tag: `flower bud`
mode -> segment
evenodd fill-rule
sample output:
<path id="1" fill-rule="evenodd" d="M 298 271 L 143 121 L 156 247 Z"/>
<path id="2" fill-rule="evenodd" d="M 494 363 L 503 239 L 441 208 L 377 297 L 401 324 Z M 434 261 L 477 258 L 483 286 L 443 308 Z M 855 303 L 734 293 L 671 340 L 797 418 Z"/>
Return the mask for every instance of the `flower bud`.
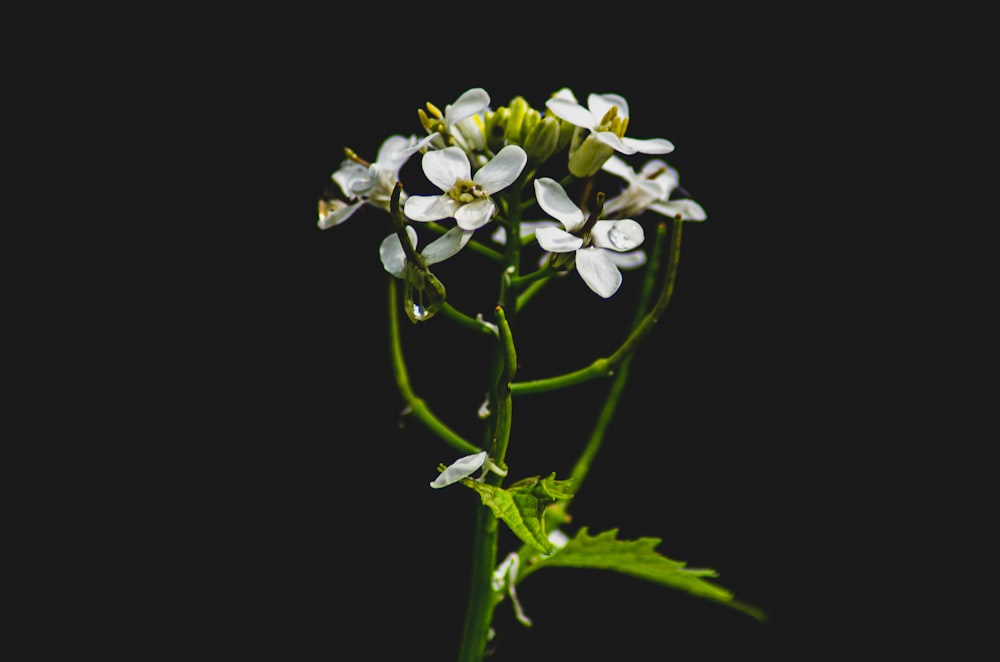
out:
<path id="1" fill-rule="evenodd" d="M 522 124 L 529 107 L 527 102 L 523 97 L 519 96 L 511 100 L 509 107 L 510 115 L 507 121 L 505 132 L 505 138 L 509 144 L 519 144 L 521 139 L 521 134 Z"/>
<path id="2" fill-rule="evenodd" d="M 543 163 L 555 152 L 559 142 L 560 133 L 558 120 L 552 117 L 547 117 L 535 124 L 528 134 L 523 145 L 529 159 L 535 163 Z"/>
<path id="3" fill-rule="evenodd" d="M 522 124 L 518 144 L 523 146 L 532 129 L 539 123 L 541 117 L 539 112 L 533 108 L 529 107 L 526 112 Z"/>

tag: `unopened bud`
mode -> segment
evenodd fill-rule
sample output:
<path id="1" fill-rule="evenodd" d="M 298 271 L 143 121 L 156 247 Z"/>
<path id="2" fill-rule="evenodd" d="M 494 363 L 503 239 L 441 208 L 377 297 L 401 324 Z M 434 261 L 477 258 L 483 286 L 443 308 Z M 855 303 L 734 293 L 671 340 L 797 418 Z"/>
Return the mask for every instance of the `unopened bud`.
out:
<path id="1" fill-rule="evenodd" d="M 511 100 L 509 107 L 510 115 L 507 121 L 505 132 L 505 138 L 508 144 L 519 144 L 521 139 L 521 130 L 524 119 L 529 107 L 527 102 L 522 96 L 518 96 Z"/>
<path id="2" fill-rule="evenodd" d="M 543 163 L 557 150 L 560 134 L 559 121 L 552 117 L 547 117 L 535 124 L 528 134 L 524 142 L 524 148 L 530 160 L 535 163 Z"/>

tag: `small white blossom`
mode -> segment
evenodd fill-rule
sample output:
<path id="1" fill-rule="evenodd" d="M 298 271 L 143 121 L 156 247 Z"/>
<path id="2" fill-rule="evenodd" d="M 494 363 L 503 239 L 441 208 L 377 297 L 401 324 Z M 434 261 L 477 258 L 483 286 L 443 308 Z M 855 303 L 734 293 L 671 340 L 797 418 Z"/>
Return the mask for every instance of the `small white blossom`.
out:
<path id="1" fill-rule="evenodd" d="M 639 152 L 646 154 L 664 154 L 673 151 L 674 147 L 670 141 L 661 138 L 647 139 L 637 139 L 624 136 L 629 117 L 629 108 L 625 99 L 617 94 L 589 94 L 586 108 L 577 102 L 570 91 L 565 88 L 546 101 L 546 107 L 556 116 L 591 132 L 599 140 L 621 153 L 628 154 Z"/>
<path id="2" fill-rule="evenodd" d="M 408 159 L 416 150 L 416 136 L 391 135 L 383 142 L 379 149 L 376 160 L 367 167 L 352 159 L 346 159 L 331 177 L 351 203 L 340 201 L 321 208 L 318 223 L 319 229 L 327 229 L 346 221 L 361 207 L 366 204 L 374 205 L 388 212 L 391 195 L 398 179 L 399 171 Z M 405 193 L 401 192 L 401 201 L 406 199 Z"/>
<path id="3" fill-rule="evenodd" d="M 537 178 L 534 183 L 537 202 L 544 211 L 559 221 L 565 229 L 556 227 L 540 227 L 534 232 L 540 248 L 555 253 L 575 253 L 575 268 L 586 285 L 601 297 L 608 298 L 618 290 L 622 281 L 619 266 L 626 268 L 638 266 L 645 262 L 645 255 L 640 251 L 633 251 L 645 241 L 642 227 L 633 219 L 597 220 L 587 236 L 575 234 L 583 229 L 587 219 L 583 211 L 572 202 L 560 184 L 551 178 Z"/>
<path id="4" fill-rule="evenodd" d="M 602 169 L 623 179 L 629 184 L 619 195 L 606 201 L 604 207 L 604 215 L 610 217 L 637 215 L 647 209 L 666 216 L 675 217 L 679 215 L 683 221 L 704 221 L 707 217 L 705 210 L 696 202 L 688 198 L 670 199 L 671 194 L 679 185 L 679 177 L 677 171 L 662 160 L 654 159 L 646 162 L 639 173 L 617 156 L 612 156 L 605 163 Z"/>
<path id="5" fill-rule="evenodd" d="M 452 140 L 470 156 L 485 145 L 485 138 L 482 128 L 482 117 L 489 106 L 491 100 L 489 94 L 482 88 L 472 88 L 462 93 L 452 104 L 447 104 L 442 117 L 439 110 L 428 104 L 428 108 L 435 112 L 438 122 L 431 121 L 437 126 L 427 129 L 432 132 L 418 143 L 418 149 L 442 149 L 448 146 L 444 141 L 441 131 L 450 136 Z"/>
<path id="6" fill-rule="evenodd" d="M 497 212 L 497 206 L 489 196 L 511 185 L 520 175 L 526 165 L 527 157 L 523 149 L 515 145 L 507 145 L 473 175 L 466 153 L 460 148 L 454 146 L 426 152 L 422 160 L 423 171 L 430 181 L 444 192 L 440 195 L 415 195 L 408 198 L 404 206 L 404 214 L 413 221 L 428 222 L 451 218 L 464 230 L 473 231 L 487 224 Z"/>

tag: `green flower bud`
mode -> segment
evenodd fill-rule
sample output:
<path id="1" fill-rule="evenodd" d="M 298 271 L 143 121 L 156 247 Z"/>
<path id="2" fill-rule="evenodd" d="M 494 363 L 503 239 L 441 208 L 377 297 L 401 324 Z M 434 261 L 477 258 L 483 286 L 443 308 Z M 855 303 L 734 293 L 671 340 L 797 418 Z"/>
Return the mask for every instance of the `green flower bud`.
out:
<path id="1" fill-rule="evenodd" d="M 529 159 L 535 163 L 544 163 L 556 150 L 559 142 L 560 134 L 559 121 L 552 117 L 547 117 L 535 124 L 528 134 L 523 145 Z"/>
<path id="2" fill-rule="evenodd" d="M 523 97 L 519 96 L 511 100 L 509 107 L 510 114 L 505 129 L 505 138 L 509 144 L 519 144 L 521 137 L 521 130 L 524 119 L 527 112 L 530 107 L 527 102 Z"/>
<path id="3" fill-rule="evenodd" d="M 568 169 L 576 177 L 584 178 L 592 176 L 598 172 L 603 164 L 615 153 L 614 148 L 600 141 L 591 132 L 575 150 L 570 150 Z"/>
<path id="4" fill-rule="evenodd" d="M 519 144 L 524 145 L 525 141 L 533 128 L 539 123 L 541 117 L 538 111 L 533 108 L 528 108 L 522 123 L 519 139 Z"/>

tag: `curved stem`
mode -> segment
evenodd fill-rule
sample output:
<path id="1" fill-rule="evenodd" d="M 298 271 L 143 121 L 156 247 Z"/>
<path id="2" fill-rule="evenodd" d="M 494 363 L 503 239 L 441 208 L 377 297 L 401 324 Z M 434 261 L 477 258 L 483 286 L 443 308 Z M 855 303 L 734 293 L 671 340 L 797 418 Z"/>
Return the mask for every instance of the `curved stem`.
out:
<path id="1" fill-rule="evenodd" d="M 588 441 L 572 469 L 570 473 L 574 494 L 578 494 L 581 486 L 589 471 L 605 437 L 605 433 L 614 415 L 628 379 L 631 364 L 636 354 L 632 353 L 625 358 L 615 375 Z M 651 295 L 656 274 L 659 270 L 666 232 L 665 224 L 658 225 L 658 231 L 654 248 L 636 307 L 632 328 L 636 328 L 640 325 Z"/>
<path id="2" fill-rule="evenodd" d="M 430 430 L 453 447 L 466 454 L 476 453 L 481 450 L 453 431 L 432 413 L 424 401 L 416 395 L 411 386 L 403 354 L 399 329 L 397 288 L 394 279 L 390 276 L 388 291 L 389 313 L 390 351 L 395 379 L 400 393 L 407 406 L 408 410 Z"/>
<path id="3" fill-rule="evenodd" d="M 659 297 L 654 306 L 616 351 L 606 358 L 599 358 L 584 368 L 559 376 L 511 384 L 512 395 L 519 395 L 543 392 L 563 388 L 599 378 L 611 377 L 622 363 L 650 333 L 669 303 L 674 290 L 680 253 L 682 220 L 675 219 L 673 225 L 665 281 Z"/>

